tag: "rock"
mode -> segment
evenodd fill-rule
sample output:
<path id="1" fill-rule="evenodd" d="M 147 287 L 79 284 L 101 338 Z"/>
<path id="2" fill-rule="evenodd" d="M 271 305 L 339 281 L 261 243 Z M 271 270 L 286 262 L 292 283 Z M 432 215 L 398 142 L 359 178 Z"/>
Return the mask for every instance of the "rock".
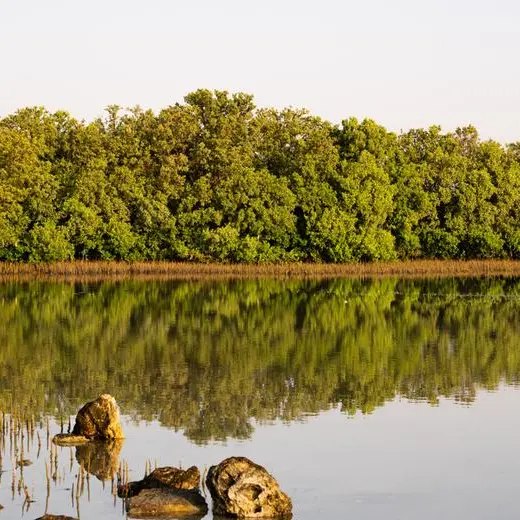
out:
<path id="1" fill-rule="evenodd" d="M 175 489 L 182 489 L 189 490 L 198 489 L 200 486 L 200 472 L 196 466 L 192 466 L 185 470 L 184 470 L 173 467 L 164 467 L 158 468 L 153 471 L 143 480 L 147 483 L 147 487 L 159 487 L 164 486 Z"/>
<path id="2" fill-rule="evenodd" d="M 52 442 L 58 445 L 63 446 L 75 446 L 90 442 L 88 438 L 82 435 L 68 434 L 58 434 L 53 437 Z"/>
<path id="3" fill-rule="evenodd" d="M 37 520 L 77 520 L 77 519 L 72 517 L 63 515 L 59 515 L 45 514 L 45 515 L 36 519 Z"/>
<path id="4" fill-rule="evenodd" d="M 201 518 L 208 513 L 208 507 L 206 501 L 199 492 L 188 490 L 177 490 L 162 488 L 157 489 L 143 489 L 136 496 L 126 499 L 126 508 L 129 517 L 133 517 L 163 515 L 187 516 Z"/>
<path id="5" fill-rule="evenodd" d="M 119 408 L 114 398 L 108 394 L 104 394 L 99 396 L 96 400 L 89 402 L 80 409 L 76 417 L 76 421 L 72 433 L 74 435 L 84 436 L 89 439 L 121 439 L 124 437 L 120 420 L 120 415 Z"/>
<path id="6" fill-rule="evenodd" d="M 123 444 L 123 440 L 119 439 L 104 441 L 92 441 L 76 447 L 76 459 L 80 465 L 84 467 L 86 471 L 103 481 L 112 479 L 117 472 L 119 467 L 119 457 Z"/>
<path id="7" fill-rule="evenodd" d="M 126 484 L 118 486 L 118 496 L 131 497 L 137 495 L 141 490 L 146 489 L 166 488 L 173 489 L 195 490 L 199 488 L 200 484 L 200 472 L 196 466 L 192 466 L 186 470 L 179 469 L 174 467 L 161 467 L 156 469 L 140 481 L 130 482 Z"/>
<path id="8" fill-rule="evenodd" d="M 277 482 L 264 468 L 244 457 L 232 457 L 222 461 L 219 465 L 210 467 L 206 480 L 206 484 L 211 494 L 213 502 L 213 515 L 218 516 L 230 516 L 240 518 L 268 518 L 281 517 L 288 518 L 292 517 L 292 501 L 285 493 L 281 491 Z"/>

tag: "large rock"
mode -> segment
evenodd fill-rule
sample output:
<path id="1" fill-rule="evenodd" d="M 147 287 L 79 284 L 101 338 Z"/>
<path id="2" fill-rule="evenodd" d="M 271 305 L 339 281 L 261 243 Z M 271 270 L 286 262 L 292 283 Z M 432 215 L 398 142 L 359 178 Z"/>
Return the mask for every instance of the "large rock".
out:
<path id="1" fill-rule="evenodd" d="M 240 518 L 270 518 L 281 517 L 288 518 L 292 517 L 292 503 L 290 498 L 280 490 L 279 486 L 275 479 L 268 473 L 266 469 L 244 457 L 232 457 L 222 461 L 219 465 L 210 467 L 207 475 L 206 484 L 211 494 L 213 502 L 213 515 L 218 516 L 230 516 Z"/>
<path id="2" fill-rule="evenodd" d="M 131 497 L 137 495 L 141 490 L 146 489 L 167 488 L 172 489 L 197 490 L 200 485 L 200 473 L 196 465 L 184 470 L 173 467 L 161 467 L 156 469 L 140 481 L 130 482 L 126 484 L 118 486 L 118 496 Z"/>
<path id="3" fill-rule="evenodd" d="M 108 394 L 103 394 L 93 401 L 87 403 L 78 412 L 72 434 L 76 436 L 83 436 L 89 439 L 121 439 L 124 437 L 120 420 L 120 415 L 119 408 L 114 398 Z"/>
<path id="4" fill-rule="evenodd" d="M 144 489 L 137 495 L 126 500 L 126 508 L 129 517 L 139 517 L 143 516 L 147 517 L 165 515 L 185 516 L 201 518 L 208 513 L 208 507 L 206 501 L 197 491 L 183 490 L 177 490 L 162 488 Z"/>
<path id="5" fill-rule="evenodd" d="M 93 441 L 80 445 L 76 446 L 76 459 L 80 465 L 84 467 L 86 471 L 95 476 L 102 481 L 112 479 L 117 472 L 119 467 L 119 457 L 123 444 L 123 440 L 117 439 L 104 441 Z"/>

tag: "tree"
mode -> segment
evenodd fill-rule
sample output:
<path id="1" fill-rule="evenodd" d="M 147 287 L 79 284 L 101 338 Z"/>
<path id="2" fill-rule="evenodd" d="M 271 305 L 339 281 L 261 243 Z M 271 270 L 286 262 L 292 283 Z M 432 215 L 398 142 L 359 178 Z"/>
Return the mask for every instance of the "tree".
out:
<path id="1" fill-rule="evenodd" d="M 34 228 L 47 222 L 55 223 L 57 211 L 55 205 L 58 188 L 56 181 L 51 174 L 51 163 L 39 157 L 47 154 L 43 141 L 33 136 L 23 128 L 8 124 L 0 123 L 0 259 L 9 260 L 29 260 L 31 239 L 29 235 Z M 41 259 L 48 259 L 42 250 Z M 52 254 L 52 259 L 61 259 Z"/>

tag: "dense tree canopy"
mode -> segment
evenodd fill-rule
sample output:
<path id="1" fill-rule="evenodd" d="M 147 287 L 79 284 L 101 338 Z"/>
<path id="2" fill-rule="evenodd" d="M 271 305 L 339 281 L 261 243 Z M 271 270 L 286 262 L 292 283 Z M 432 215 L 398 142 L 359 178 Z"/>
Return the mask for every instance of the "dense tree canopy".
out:
<path id="1" fill-rule="evenodd" d="M 257 109 L 250 94 L 200 90 L 186 95 L 185 101 L 155 113 L 136 108 L 127 111 L 113 105 L 106 109 L 106 117 L 89 123 L 77 121 L 65 112 L 50 113 L 42 108 L 25 108 L 0 120 L 0 261 L 48 261 L 74 259 L 185 260 L 244 262 L 309 261 L 342 262 L 385 260 L 400 258 L 520 258 L 520 142 L 506 146 L 480 139 L 472 126 L 444 134 L 439 127 L 416 129 L 397 135 L 370 120 L 347 119 L 335 126 L 300 109 Z"/>

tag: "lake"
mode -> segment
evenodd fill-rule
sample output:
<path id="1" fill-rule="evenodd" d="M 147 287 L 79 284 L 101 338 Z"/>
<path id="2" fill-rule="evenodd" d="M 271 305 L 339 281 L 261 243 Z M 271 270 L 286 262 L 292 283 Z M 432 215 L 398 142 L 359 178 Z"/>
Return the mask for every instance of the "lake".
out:
<path id="1" fill-rule="evenodd" d="M 519 277 L 415 280 L 384 279 L 184 281 L 144 281 L 4 282 L 0 284 L 0 408 L 3 412 L 1 427 L 0 518 L 36 518 L 46 512 L 84 518 L 125 518 L 124 503 L 113 493 L 118 469 L 137 481 L 150 466 L 198 466 L 201 473 L 230 455 L 244 455 L 267 468 L 293 500 L 294 519 L 452 519 L 517 518 L 520 504 L 518 491 L 520 410 L 520 281 Z M 56 447 L 50 441 L 53 435 L 69 429 L 80 406 L 107 391 L 116 398 L 121 410 L 126 440 L 112 446 Z M 105 463 L 84 472 L 82 464 L 92 457 Z"/>

